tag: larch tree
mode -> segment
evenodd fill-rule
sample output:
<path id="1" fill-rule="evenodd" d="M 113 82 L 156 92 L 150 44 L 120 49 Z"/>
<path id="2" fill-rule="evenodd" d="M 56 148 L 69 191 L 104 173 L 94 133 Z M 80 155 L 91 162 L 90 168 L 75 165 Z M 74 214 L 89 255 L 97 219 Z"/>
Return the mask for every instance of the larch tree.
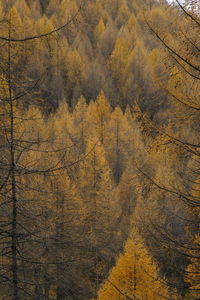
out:
<path id="1" fill-rule="evenodd" d="M 77 150 L 80 154 L 85 152 L 86 143 L 86 139 L 89 133 L 87 132 L 87 128 L 86 115 L 88 106 L 86 102 L 86 100 L 82 95 L 78 100 L 73 112 L 66 121 L 67 123 L 67 131 L 70 137 L 70 138 L 75 145 L 77 145 Z"/>
<path id="2" fill-rule="evenodd" d="M 105 96 L 103 91 L 101 91 L 98 96 L 95 102 L 91 102 L 89 105 L 87 110 L 86 121 L 88 124 L 88 126 L 91 126 L 91 130 L 89 134 L 93 137 L 98 137 L 98 139 L 103 145 L 104 143 L 106 138 L 105 137 L 108 133 L 108 126 L 111 114 L 111 108 L 109 103 Z"/>
<path id="3" fill-rule="evenodd" d="M 184 221 L 190 223 L 193 229 L 190 229 L 190 234 L 195 233 L 199 226 L 199 217 L 197 211 L 199 207 L 199 197 L 193 193 L 194 186 L 197 184 L 199 176 L 199 136 L 197 133 L 199 129 L 199 92 L 198 94 L 199 87 L 200 71 L 198 62 L 200 53 L 199 46 L 199 41 L 197 37 L 200 30 L 199 16 L 193 11 L 184 7 L 181 1 L 175 0 L 176 6 L 169 7 L 164 4 L 167 13 L 172 15 L 177 18 L 175 29 L 171 29 L 168 23 L 162 21 L 155 25 L 155 19 L 152 19 L 154 12 L 145 17 L 147 27 L 151 32 L 159 41 L 162 47 L 163 51 L 160 59 L 165 59 L 168 76 L 157 77 L 160 86 L 166 94 L 166 99 L 170 100 L 170 106 L 171 126 L 166 126 L 161 129 L 155 123 L 148 119 L 147 123 L 156 131 L 163 134 L 170 142 L 167 144 L 174 144 L 177 149 L 177 153 L 181 154 L 180 158 L 182 162 L 177 164 L 175 169 L 178 177 L 177 178 L 182 184 L 177 185 L 164 182 L 157 184 L 157 188 L 170 194 L 180 201 L 181 200 L 187 208 L 188 214 Z M 174 241 L 174 250 L 184 255 L 186 258 L 194 256 L 194 260 L 197 265 L 199 249 L 198 245 L 198 235 L 195 239 L 190 239 L 189 241 L 181 242 Z M 170 244 L 173 239 L 172 235 L 168 232 L 162 233 L 166 236 L 166 241 Z M 181 210 L 178 214 L 177 218 L 181 218 Z M 188 217 L 191 216 L 191 208 L 193 208 L 193 217 Z M 198 275 L 196 285 L 198 285 Z M 195 250 L 192 254 L 192 249 Z"/>
<path id="4" fill-rule="evenodd" d="M 8 28 L 7 39 L 3 46 L 7 49 L 1 52 L 2 57 L 1 74 L 1 116 L 2 120 L 1 131 L 1 148 L 5 150 L 2 158 L 1 187 L 1 207 L 2 205 L 1 218 L 2 227 L 1 234 L 1 253 L 2 259 L 0 279 L 2 297 L 10 299 L 38 299 L 38 297 L 49 297 L 49 288 L 51 285 L 51 271 L 56 262 L 48 262 L 49 241 L 53 230 L 52 226 L 49 226 L 48 219 L 49 214 L 52 210 L 52 206 L 46 200 L 48 194 L 52 192 L 47 189 L 51 185 L 47 175 L 53 175 L 54 171 L 62 170 L 66 168 L 66 162 L 64 159 L 64 153 L 61 155 L 59 150 L 48 146 L 53 140 L 47 136 L 46 126 L 42 116 L 38 111 L 39 110 L 24 112 L 24 106 L 28 105 L 30 108 L 33 103 L 28 103 L 26 99 L 34 92 L 39 80 L 33 81 L 27 76 L 30 65 L 23 66 L 23 74 L 19 62 L 18 52 L 22 50 L 24 44 L 19 42 L 12 42 L 12 36 L 21 37 L 21 32 L 22 24 L 21 19 L 16 9 L 12 7 L 8 12 L 6 22 Z M 41 270 L 42 282 L 38 283 L 38 272 L 33 272 L 38 266 Z M 25 273 L 29 269 L 29 274 Z M 41 198 L 37 196 L 40 194 Z"/>
<path id="5" fill-rule="evenodd" d="M 127 68 L 128 59 L 130 52 L 129 47 L 128 49 L 128 44 L 125 39 L 121 38 L 117 38 L 115 42 L 115 44 L 114 48 L 110 57 L 110 65 L 111 75 L 117 86 L 122 87 L 125 74 L 126 66 Z"/>
<path id="6" fill-rule="evenodd" d="M 105 30 L 105 25 L 103 20 L 102 17 L 99 19 L 99 22 L 96 27 L 94 33 L 95 39 L 97 43 L 98 41 L 101 37 Z"/>
<path id="7" fill-rule="evenodd" d="M 89 243 L 88 248 L 90 255 L 92 254 L 91 260 L 89 265 L 88 274 L 90 274 L 92 281 L 94 290 L 93 291 L 96 295 L 103 276 L 108 272 L 109 268 L 108 261 L 112 261 L 112 254 L 115 246 L 113 242 L 114 236 L 113 234 L 116 229 L 114 225 L 117 219 L 120 208 L 117 199 L 114 195 L 113 182 L 111 178 L 111 171 L 105 157 L 105 155 L 103 147 L 99 141 L 93 141 L 89 139 L 86 145 L 86 158 L 80 165 L 80 167 L 77 184 L 86 207 L 87 214 L 86 218 L 88 230 L 87 239 Z"/>
<path id="8" fill-rule="evenodd" d="M 69 105 L 72 109 L 75 106 L 73 102 L 74 96 L 75 87 L 81 87 L 82 82 L 85 76 L 86 68 L 85 64 L 82 57 L 78 51 L 76 50 L 72 50 L 71 52 L 70 50 L 66 58 L 67 70 L 67 89 L 68 93 L 67 96 L 69 101 Z M 79 93 L 78 97 L 81 96 L 81 91 L 79 91 Z"/>
<path id="9" fill-rule="evenodd" d="M 129 156 L 131 149 L 132 141 L 132 135 L 131 126 L 119 106 L 118 105 L 111 114 L 110 121 L 108 125 L 108 131 L 107 138 L 105 144 L 107 158 L 110 164 L 113 174 L 115 182 L 118 184 L 119 182 Z"/>
<path id="10" fill-rule="evenodd" d="M 132 300 L 155 299 L 178 299 L 169 294 L 168 289 L 162 279 L 159 275 L 159 271 L 157 266 L 148 252 L 141 238 L 134 236 L 134 240 L 130 239 L 125 243 L 124 252 L 120 255 L 117 261 L 116 265 L 111 271 L 108 278 L 105 282 L 101 287 L 99 291 L 98 298 L 99 300 L 120 299 L 134 299 Z"/>

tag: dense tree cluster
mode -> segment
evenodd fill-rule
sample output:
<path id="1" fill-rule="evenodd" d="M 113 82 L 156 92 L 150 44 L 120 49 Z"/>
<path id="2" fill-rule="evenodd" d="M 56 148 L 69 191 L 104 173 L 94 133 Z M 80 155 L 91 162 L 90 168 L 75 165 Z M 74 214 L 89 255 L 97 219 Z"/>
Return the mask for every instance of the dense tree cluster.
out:
<path id="1" fill-rule="evenodd" d="M 111 300 L 125 299 L 144 300 L 179 299 L 198 300 L 200 287 L 199 234 L 199 110 L 200 71 L 199 66 L 200 42 L 198 38 L 200 27 L 198 4 L 188 0 L 184 6 L 177 0 L 173 6 L 164 1 L 96 0 L 92 1 L 66 0 L 6 0 L 0 2 L 0 207 L 0 299 L 84 300 L 88 299 Z"/>
<path id="2" fill-rule="evenodd" d="M 12 2 L 13 16 L 13 22 L 16 28 L 11 37 L 20 38 L 41 34 L 50 31 L 71 20 L 70 24 L 64 30 L 34 41 L 29 41 L 24 45 L 23 56 L 18 57 L 19 72 L 26 61 L 32 64 L 28 74 L 31 80 L 40 77 L 42 72 L 46 71 L 37 93 L 41 99 L 41 106 L 46 112 L 54 110 L 58 107 L 60 101 L 66 99 L 70 108 L 74 108 L 79 97 L 83 95 L 89 103 L 90 99 L 95 99 L 102 89 L 113 108 L 118 103 L 124 110 L 127 104 L 134 104 L 138 100 L 143 109 L 148 109 L 153 113 L 157 112 L 159 107 L 165 105 L 163 96 L 158 98 L 158 90 L 154 88 L 153 78 L 151 74 L 151 63 L 152 51 L 159 43 L 150 41 L 150 35 L 144 30 L 143 7 L 149 7 L 154 1 L 149 2 L 141 1 L 101 1 L 78 1 L 59 0 L 43 1 L 20 0 L 12 1 L 2 1 L 1 18 L 7 12 Z M 159 14 L 159 18 L 163 18 L 162 10 L 157 9 L 155 13 Z M 1 35 L 6 36 L 5 32 L 1 31 Z"/>

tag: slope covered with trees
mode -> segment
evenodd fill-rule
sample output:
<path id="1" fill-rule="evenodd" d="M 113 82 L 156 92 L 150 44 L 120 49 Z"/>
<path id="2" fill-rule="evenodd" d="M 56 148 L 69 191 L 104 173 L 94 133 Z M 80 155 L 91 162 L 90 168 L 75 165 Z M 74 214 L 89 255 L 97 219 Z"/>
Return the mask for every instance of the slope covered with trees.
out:
<path id="1" fill-rule="evenodd" d="M 177 0 L 171 6 L 165 1 L 147 0 L 52 0 L 48 1 L 30 0 L 0 0 L 0 230 L 0 299 L 90 300 L 131 299 L 141 300 L 178 299 L 195 300 L 199 298 L 200 281 L 199 270 L 199 121 L 200 71 L 199 67 L 200 47 L 199 34 L 200 30 L 199 5 L 189 0 L 184 5 Z"/>
<path id="2" fill-rule="evenodd" d="M 65 29 L 49 36 L 37 40 L 24 43 L 23 57 L 18 57 L 18 67 L 22 66 L 24 62 L 31 62 L 32 66 L 28 74 L 31 79 L 38 78 L 44 70 L 48 70 L 43 79 L 37 94 L 40 93 L 41 105 L 46 112 L 56 109 L 61 100 L 66 99 L 70 108 L 74 108 L 79 97 L 83 95 L 89 103 L 90 99 L 95 99 L 102 89 L 113 107 L 118 104 L 124 109 L 128 103 L 133 105 L 138 100 L 142 107 L 149 110 L 153 113 L 157 112 L 159 105 L 165 105 L 154 86 L 153 79 L 150 75 L 151 67 L 148 62 L 153 55 L 152 51 L 159 44 L 154 41 L 148 42 L 151 38 L 144 29 L 145 25 L 143 18 L 143 8 L 149 9 L 150 2 L 141 1 L 69 1 L 65 0 L 59 1 L 33 1 L 29 0 L 13 1 L 2 1 L 1 16 L 8 11 L 9 7 L 13 4 L 15 31 L 11 37 L 22 38 L 45 33 L 71 20 Z M 163 18 L 161 8 L 156 8 L 160 18 Z M 7 32 L 2 32 L 1 36 L 5 36 Z M 163 21 L 167 20 L 166 16 Z"/>

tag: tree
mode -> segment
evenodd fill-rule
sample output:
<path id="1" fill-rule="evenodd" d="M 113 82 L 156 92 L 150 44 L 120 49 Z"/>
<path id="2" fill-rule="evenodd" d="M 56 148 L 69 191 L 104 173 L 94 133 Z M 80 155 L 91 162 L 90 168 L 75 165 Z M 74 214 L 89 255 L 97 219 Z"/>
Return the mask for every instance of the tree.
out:
<path id="1" fill-rule="evenodd" d="M 5 153 L 2 158 L 2 164 L 3 170 L 1 174 L 1 204 L 3 208 L 1 212 L 1 221 L 3 229 L 0 234 L 2 239 L 1 248 L 2 257 L 1 282 L 3 294 L 2 296 L 11 299 L 22 299 L 43 297 L 48 298 L 49 288 L 51 285 L 51 276 L 52 268 L 58 263 L 46 261 L 48 258 L 50 241 L 53 235 L 51 226 L 47 227 L 49 223 L 48 215 L 52 209 L 46 201 L 46 195 L 53 192 L 48 187 L 51 183 L 46 179 L 50 173 L 52 177 L 54 172 L 65 169 L 63 149 L 61 154 L 60 149 L 48 146 L 53 141 L 48 135 L 47 128 L 42 116 L 38 110 L 30 110 L 25 113 L 24 106 L 24 97 L 30 94 L 38 82 L 37 80 L 33 87 L 23 81 L 28 78 L 25 67 L 22 75 L 18 69 L 17 53 L 24 44 L 12 44 L 11 39 L 13 34 L 15 24 L 17 31 L 20 26 L 20 19 L 15 9 L 11 8 L 8 14 L 8 36 L 5 46 L 7 49 L 7 53 L 2 52 L 2 56 L 4 55 L 5 66 L 1 66 L 1 78 L 3 79 L 1 89 L 3 98 L 1 100 L 1 116 L 3 125 L 1 128 L 2 141 L 1 148 L 5 148 Z M 42 282 L 38 282 L 39 278 L 36 269 L 38 270 L 38 265 L 41 272 Z M 29 205 L 39 201 L 39 205 Z M 47 160 L 50 159 L 51 163 Z M 25 273 L 29 270 L 28 274 Z"/>
<path id="2" fill-rule="evenodd" d="M 97 25 L 94 32 L 96 42 L 97 41 L 98 43 L 98 41 L 101 37 L 105 30 L 105 25 L 103 20 L 102 17 L 101 17 L 98 24 Z"/>
<path id="3" fill-rule="evenodd" d="M 124 75 L 128 61 L 128 57 L 130 53 L 126 40 L 125 40 L 122 38 L 118 38 L 115 42 L 115 46 L 110 57 L 110 68 L 113 79 L 116 83 L 117 86 L 121 87 L 123 83 Z"/>
<path id="4" fill-rule="evenodd" d="M 67 131 L 73 144 L 77 145 L 77 149 L 79 154 L 84 153 L 85 151 L 86 143 L 86 139 L 88 134 L 87 130 L 87 126 L 86 117 L 88 105 L 87 106 L 86 100 L 82 95 L 78 100 L 78 101 L 73 112 L 73 114 L 69 115 L 68 119 L 66 121 L 67 127 Z"/>
<path id="5" fill-rule="evenodd" d="M 93 123 L 92 128 L 90 133 L 91 137 L 97 137 L 99 141 L 100 141 L 103 145 L 105 141 L 105 137 L 108 131 L 108 126 L 111 114 L 111 108 L 105 96 L 103 91 L 101 91 L 98 96 L 95 102 L 90 102 L 89 106 L 88 106 L 86 118 L 86 122 L 88 122 L 88 126 L 92 125 Z"/>
<path id="6" fill-rule="evenodd" d="M 118 246 L 115 242 L 115 232 L 117 229 L 115 226 L 118 216 L 120 208 L 113 187 L 113 183 L 111 177 L 111 172 L 105 157 L 105 154 L 102 146 L 98 140 L 96 143 L 88 139 L 86 146 L 86 150 L 87 156 L 83 162 L 79 165 L 77 186 L 78 185 L 80 193 L 85 204 L 87 213 L 86 222 L 88 229 L 88 233 L 86 236 L 87 244 L 89 244 L 88 251 L 88 256 L 91 257 L 87 270 L 87 274 L 90 276 L 93 288 L 93 295 L 96 295 L 103 276 L 107 273 L 115 252 Z"/>
<path id="7" fill-rule="evenodd" d="M 108 130 L 107 139 L 105 143 L 106 152 L 107 154 L 107 158 L 110 164 L 116 184 L 120 183 L 119 182 L 129 156 L 130 152 L 132 149 L 132 131 L 130 126 L 125 116 L 118 105 L 112 113 L 110 121 L 108 126 Z"/>
<path id="8" fill-rule="evenodd" d="M 138 237 L 134 236 L 134 241 L 130 238 L 126 243 L 123 254 L 120 255 L 117 261 L 116 266 L 112 269 L 108 278 L 102 286 L 99 292 L 98 297 L 99 300 L 104 299 L 104 300 L 109 299 L 150 299 L 161 299 L 170 297 L 169 291 L 159 276 L 159 272 L 157 267 L 148 252 L 144 245 L 143 241 Z M 169 299 L 176 299 L 174 296 Z"/>
<path id="9" fill-rule="evenodd" d="M 170 140 L 169 145 L 174 144 L 178 151 L 182 155 L 181 163 L 176 165 L 177 175 L 181 183 L 177 185 L 176 183 L 169 185 L 167 183 L 157 184 L 157 188 L 166 192 L 174 196 L 178 199 L 183 201 L 187 208 L 188 216 L 191 216 L 191 207 L 193 207 L 192 213 L 194 217 L 185 218 L 185 222 L 190 222 L 193 227 L 193 234 L 198 230 L 199 218 L 197 211 L 199 207 L 199 197 L 193 194 L 193 186 L 198 182 L 199 172 L 197 171 L 199 167 L 199 137 L 197 133 L 199 114 L 198 91 L 200 70 L 197 62 L 199 58 L 199 43 L 193 34 L 199 32 L 200 27 L 198 15 L 185 8 L 180 1 L 176 0 L 177 7 L 170 8 L 168 11 L 178 17 L 178 21 L 174 31 L 166 24 L 159 23 L 160 27 L 156 27 L 151 18 L 146 19 L 146 24 L 155 37 L 159 40 L 164 50 L 162 55 L 162 59 L 167 57 L 168 61 L 166 65 L 168 73 L 168 77 L 158 78 L 160 85 L 166 93 L 168 99 L 173 101 L 169 110 L 171 114 L 171 125 L 161 129 L 148 119 L 148 124 Z M 198 236 L 186 242 L 179 242 L 173 239 L 172 235 L 167 232 L 162 231 L 165 237 L 167 242 L 173 241 L 173 246 L 175 250 L 190 259 L 194 258 L 194 267 L 198 262 L 197 252 L 199 254 L 198 243 Z M 164 28 L 167 28 L 167 35 L 164 34 Z M 154 185 L 155 183 L 150 176 L 148 177 Z M 186 278 L 189 277 L 186 270 Z M 198 275 L 196 283 L 198 285 Z M 185 166 L 183 171 L 182 166 Z M 193 268 L 189 267 L 190 271 Z M 192 254 L 192 248 L 194 251 Z"/>
<path id="10" fill-rule="evenodd" d="M 67 82 L 68 84 L 67 89 L 68 95 L 67 95 L 70 102 L 69 101 L 69 106 L 72 107 L 73 107 L 74 92 L 76 87 L 81 87 L 82 82 L 85 76 L 85 66 L 83 60 L 81 56 L 78 52 L 77 50 L 73 50 L 69 52 L 66 59 L 67 69 Z M 82 95 L 80 94 L 77 96 L 79 97 Z M 81 91 L 78 92 L 81 93 Z"/>

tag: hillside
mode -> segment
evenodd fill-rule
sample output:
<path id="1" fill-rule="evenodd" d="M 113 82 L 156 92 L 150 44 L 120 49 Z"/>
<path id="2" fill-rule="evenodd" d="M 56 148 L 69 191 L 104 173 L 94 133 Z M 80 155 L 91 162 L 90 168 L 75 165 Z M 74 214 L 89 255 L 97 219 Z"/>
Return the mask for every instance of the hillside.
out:
<path id="1" fill-rule="evenodd" d="M 199 164 L 200 70 L 199 66 L 200 50 L 200 21 L 198 12 L 199 4 L 189 0 L 182 2 L 175 0 L 173 4 L 163 0 L 0 0 L 0 7 L 0 234 L 0 299 L 23 300 L 127 300 L 163 300 L 198 300 L 200 296 L 199 255 L 199 185 L 200 171 Z"/>

